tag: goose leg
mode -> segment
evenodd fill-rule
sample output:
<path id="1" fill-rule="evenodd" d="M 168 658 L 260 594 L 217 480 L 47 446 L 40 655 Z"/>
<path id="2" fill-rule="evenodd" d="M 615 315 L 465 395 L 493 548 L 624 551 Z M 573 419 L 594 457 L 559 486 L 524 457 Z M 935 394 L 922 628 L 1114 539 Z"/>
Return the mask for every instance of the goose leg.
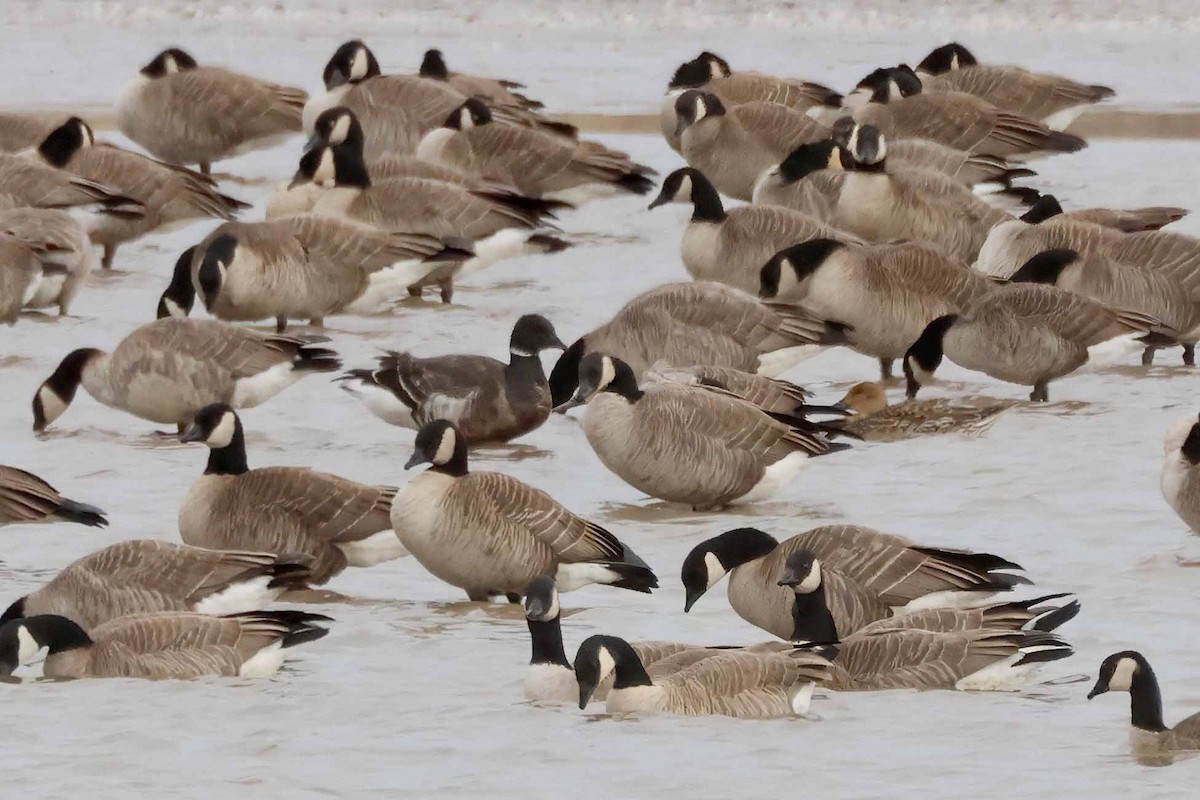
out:
<path id="1" fill-rule="evenodd" d="M 893 377 L 893 367 L 894 361 L 891 359 L 879 359 L 881 378 L 884 381 L 890 381 Z"/>
<path id="2" fill-rule="evenodd" d="M 1152 366 L 1154 360 L 1156 348 L 1147 346 L 1143 351 L 1142 356 L 1142 365 L 1147 367 Z"/>
<path id="3" fill-rule="evenodd" d="M 111 270 L 113 265 L 116 249 L 116 245 L 108 244 L 103 245 L 103 253 L 101 263 L 102 270 Z"/>
<path id="4" fill-rule="evenodd" d="M 1187 344 L 1183 345 L 1183 364 L 1186 366 L 1195 366 L 1195 349 L 1196 345 L 1194 344 Z"/>
<path id="5" fill-rule="evenodd" d="M 485 603 L 489 601 L 491 593 L 485 590 L 467 590 L 468 599 L 472 602 L 483 602 Z"/>
<path id="6" fill-rule="evenodd" d="M 207 161 L 201 161 L 198 166 L 201 174 L 206 175 L 211 175 L 211 163 Z"/>
<path id="7" fill-rule="evenodd" d="M 1030 396 L 1030 400 L 1034 402 L 1048 402 L 1048 383 L 1044 380 L 1035 382 L 1033 390 Z"/>
<path id="8" fill-rule="evenodd" d="M 407 287 L 407 291 L 410 297 L 414 297 L 418 298 L 422 297 L 423 291 L 423 287 L 419 285 L 415 285 Z"/>
<path id="9" fill-rule="evenodd" d="M 288 321 L 286 316 L 276 316 L 276 333 L 282 333 L 286 330 Z"/>
<path id="10" fill-rule="evenodd" d="M 440 289 L 440 295 L 441 301 L 445 304 L 449 304 L 452 302 L 453 292 L 453 283 L 451 279 L 447 279 L 438 282 Z"/>

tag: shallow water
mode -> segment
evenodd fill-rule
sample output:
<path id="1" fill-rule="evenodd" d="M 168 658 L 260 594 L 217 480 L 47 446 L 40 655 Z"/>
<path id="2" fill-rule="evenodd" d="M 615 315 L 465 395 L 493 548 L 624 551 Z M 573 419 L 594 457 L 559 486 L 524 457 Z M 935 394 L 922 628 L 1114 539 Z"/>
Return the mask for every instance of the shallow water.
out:
<path id="1" fill-rule="evenodd" d="M 410 559 L 343 574 L 326 588 L 350 599 L 321 607 L 338 620 L 327 639 L 297 651 L 285 671 L 270 681 L 28 683 L 2 686 L 5 737 L 0 756 L 6 786 L 27 796 L 362 796 L 377 790 L 421 791 L 436 796 L 531 797 L 588 789 L 594 796 L 645 797 L 669 789 L 693 797 L 766 793 L 871 798 L 1046 797 L 1191 796 L 1197 762 L 1155 771 L 1136 765 L 1126 750 L 1127 698 L 1117 694 L 1086 703 L 1087 683 L 1035 687 L 1018 695 L 895 692 L 821 697 L 810 720 L 755 722 L 720 719 L 649 718 L 617 722 L 572 708 L 540 710 L 520 700 L 529 642 L 519 608 L 473 605 Z M 857 522 L 938 545 L 994 551 L 1025 565 L 1040 591 L 1076 591 L 1084 612 L 1063 631 L 1078 655 L 1048 667 L 1044 679 L 1093 676 L 1104 655 L 1130 646 L 1146 652 L 1162 679 L 1169 722 L 1200 706 L 1195 590 L 1200 573 L 1177 562 L 1200 557 L 1200 549 L 1158 494 L 1162 434 L 1171 421 L 1197 410 L 1197 372 L 1179 370 L 1174 352 L 1147 373 L 1137 366 L 1057 382 L 1051 399 L 1078 404 L 1007 412 L 983 435 L 864 446 L 817 461 L 778 498 L 730 513 L 700 514 L 649 500 L 605 471 L 585 443 L 577 419 L 558 417 L 514 446 L 475 453 L 473 464 L 523 478 L 612 529 L 658 570 L 663 587 L 652 596 L 593 587 L 565 596 L 567 648 L 593 632 L 704 643 L 754 642 L 764 635 L 735 616 L 717 588 L 685 617 L 678 565 L 695 542 L 749 523 L 783 537 L 827 522 Z M 132 536 L 176 538 L 177 503 L 203 468 L 205 450 L 152 436 L 153 427 L 80 397 L 47 437 L 33 436 L 28 403 L 39 382 L 75 346 L 109 347 L 151 316 L 176 255 L 209 229 L 202 224 L 121 249 L 115 275 L 96 275 L 67 320 L 27 318 L 0 333 L 0 459 L 42 474 L 69 496 L 107 508 L 113 524 L 104 532 L 64 525 L 0 530 L 4 605 L 86 552 Z M 334 317 L 329 333 L 348 366 L 366 366 L 381 347 L 504 355 L 504 340 L 520 313 L 542 312 L 570 342 L 646 287 L 686 277 L 676 255 L 685 208 L 645 211 L 645 198 L 600 201 L 564 216 L 562 226 L 579 244 L 558 256 L 507 261 L 469 279 L 450 308 L 427 303 L 375 318 Z M 623 18 L 583 34 L 583 46 L 544 28 L 528 34 L 543 50 L 517 48 L 526 35 L 514 24 L 466 27 L 453 15 L 410 29 L 384 26 L 375 36 L 397 57 L 439 42 L 464 65 L 530 79 L 531 93 L 563 109 L 653 109 L 669 68 L 701 46 L 726 47 L 743 61 L 845 83 L 868 61 L 919 55 L 929 37 L 886 31 L 818 38 L 754 27 L 757 43 L 728 30 L 682 34 L 661 49 L 662 25 L 639 29 Z M 333 46 L 347 35 L 373 33 L 360 14 L 346 31 L 302 16 L 284 25 L 132 16 L 96 29 L 94 19 L 38 23 L 0 54 L 0 67 L 31 84 L 9 83 L 8 102 L 102 104 L 157 47 L 174 42 L 276 79 L 310 85 Z M 303 464 L 365 482 L 402 483 L 414 434 L 377 421 L 328 380 L 315 376 L 244 416 L 252 465 Z M 1081 153 L 1038 164 L 1042 185 L 1073 205 L 1196 205 L 1196 144 L 1104 141 Z M 1120 85 L 1127 100 L 1176 101 L 1186 98 L 1173 58 L 1156 60 L 1143 30 L 1059 37 L 1052 49 L 1023 42 L 1009 58 Z M 837 399 L 848 382 L 875 377 L 875 363 L 847 352 L 828 352 L 789 373 L 824 401 Z M 219 165 L 249 181 L 227 191 L 261 206 L 271 185 L 294 170 L 295 145 Z M 1022 399 L 1028 390 L 948 367 L 955 393 Z M 678 160 L 656 137 L 613 137 L 605 140 L 665 172 Z M 45 75 L 46 42 L 59 31 L 71 46 Z M 1021 39 L 1015 32 L 988 39 L 999 53 Z M 1176 227 L 1200 234 L 1200 217 Z M 1185 40 L 1166 35 L 1162 53 Z"/>

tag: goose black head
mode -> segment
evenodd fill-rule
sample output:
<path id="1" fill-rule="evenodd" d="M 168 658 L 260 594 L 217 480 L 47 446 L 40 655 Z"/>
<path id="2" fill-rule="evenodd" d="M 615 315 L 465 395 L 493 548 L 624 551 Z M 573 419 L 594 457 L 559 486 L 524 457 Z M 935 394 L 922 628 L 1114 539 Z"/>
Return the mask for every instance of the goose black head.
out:
<path id="1" fill-rule="evenodd" d="M 95 145 L 94 132 L 82 118 L 73 116 L 46 136 L 39 146 L 38 151 L 42 158 L 51 165 L 60 168 L 65 167 L 79 150 Z"/>
<path id="2" fill-rule="evenodd" d="M 696 545 L 684 559 L 681 569 L 681 580 L 685 589 L 685 613 L 689 611 L 695 602 L 730 571 L 744 564 L 767 555 L 777 547 L 778 540 L 757 528 L 738 528 L 726 532 Z"/>
<path id="3" fill-rule="evenodd" d="M 832 239 L 821 238 L 807 241 L 784 249 L 775 254 L 763 267 L 760 272 L 760 285 L 759 296 L 765 299 L 786 298 L 796 293 L 803 284 L 834 255 L 842 251 L 847 245 Z"/>
<path id="4" fill-rule="evenodd" d="M 198 64 L 195 59 L 182 49 L 173 46 L 161 52 L 152 60 L 140 70 L 140 74 L 150 79 L 159 78 L 182 71 L 198 68 Z"/>
<path id="5" fill-rule="evenodd" d="M 331 90 L 345 84 L 354 84 L 381 74 L 380 66 L 374 54 L 361 40 L 354 39 L 340 45 L 326 65 L 323 74 L 323 80 L 326 90 Z"/>
<path id="6" fill-rule="evenodd" d="M 717 96 L 713 94 L 693 89 L 689 89 L 678 96 L 675 101 L 675 111 L 677 119 L 676 136 L 680 136 L 688 127 L 707 117 L 713 117 L 725 114 L 726 109 Z"/>
<path id="7" fill-rule="evenodd" d="M 956 42 L 952 42 L 938 47 L 931 51 L 917 66 L 917 71 L 930 75 L 940 75 L 955 70 L 977 64 L 977 59 L 966 47 Z"/>
<path id="8" fill-rule="evenodd" d="M 602 392 L 610 392 L 618 395 L 630 402 L 636 402 L 643 394 L 639 389 L 635 375 L 629 365 L 617 358 L 600 353 L 588 353 L 580 360 L 577 387 L 573 398 L 553 408 L 555 412 L 564 413 L 570 409 L 587 403 L 596 395 Z"/>

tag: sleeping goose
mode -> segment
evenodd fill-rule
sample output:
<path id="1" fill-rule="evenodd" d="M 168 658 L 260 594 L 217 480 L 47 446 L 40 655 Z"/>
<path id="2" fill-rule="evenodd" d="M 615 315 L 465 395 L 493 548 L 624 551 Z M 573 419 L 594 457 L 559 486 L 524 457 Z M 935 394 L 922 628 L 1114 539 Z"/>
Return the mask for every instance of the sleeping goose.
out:
<path id="1" fill-rule="evenodd" d="M 906 688 L 920 690 L 945 689 L 1000 691 L 1020 689 L 1043 664 L 1070 656 L 1074 651 L 1062 640 L 1048 632 L 1077 615 L 1079 607 L 1077 600 L 1063 606 L 1037 607 L 1064 595 L 1050 595 L 1027 601 L 963 610 L 927 610 L 875 622 L 847 635 L 839 631 L 828 603 L 826 583 L 811 587 L 811 578 L 822 579 L 819 564 L 811 552 L 800 548 L 789 555 L 778 585 L 794 591 L 792 642 L 820 646 L 820 653 L 833 663 L 824 686 L 841 692 Z"/>
<path id="2" fill-rule="evenodd" d="M 800 212 L 823 223 L 831 225 L 845 175 L 841 160 L 840 149 L 830 138 L 816 142 L 798 145 L 778 164 L 764 171 L 754 186 L 752 201 L 756 205 L 781 207 Z"/>
<path id="3" fill-rule="evenodd" d="M 715 95 L 727 108 L 754 102 L 767 102 L 779 104 L 814 117 L 836 112 L 842 96 L 827 87 L 814 83 L 788 78 L 783 78 L 750 71 L 732 72 L 729 63 L 716 54 L 705 51 L 696 58 L 681 65 L 670 80 L 660 113 L 660 122 L 663 135 L 667 142 L 676 152 L 680 152 L 680 146 L 675 101 L 678 96 L 688 89 L 700 90 Z"/>
<path id="4" fill-rule="evenodd" d="M 1140 314 L 1112 309 L 1090 298 L 1045 285 L 1020 283 L 997 287 L 968 305 L 961 313 L 951 313 L 932 320 L 903 356 L 907 396 L 914 399 L 921 385 L 931 381 L 944 356 L 964 368 L 985 373 L 995 379 L 1034 387 L 1029 399 L 1046 403 L 1049 382 L 1084 369 L 1097 370 L 1145 347 L 1173 343 L 1175 333 L 1164 329 L 1159 322 Z"/>
<path id="5" fill-rule="evenodd" d="M 23 155 L 0 154 L 0 207 L 7 209 L 26 207 L 68 210 L 87 227 L 89 234 L 101 230 L 112 219 L 139 221 L 148 211 L 137 199 L 121 195 L 117 190 Z"/>
<path id="6" fill-rule="evenodd" d="M 554 574 L 560 591 L 570 591 L 595 583 L 648 593 L 659 584 L 649 567 L 609 531 L 569 511 L 547 494 L 508 475 L 492 472 L 472 472 L 468 470 L 467 443 L 451 422 L 440 419 L 426 424 L 417 434 L 414 452 L 404 469 L 427 463 L 431 466 L 407 484 L 392 503 L 391 522 L 400 541 L 426 569 L 445 582 L 464 589 L 471 601 L 485 601 L 500 594 L 518 603 L 532 578 L 540 574 Z"/>
<path id="7" fill-rule="evenodd" d="M 38 309 L 57 306 L 60 316 L 66 316 L 74 299 L 87 277 L 97 265 L 94 247 L 85 227 L 70 211 L 22 207 L 0 211 L 0 234 L 16 239 L 31 248 L 41 266 L 41 276 L 32 295 L 25 300 L 23 308 Z M 24 264 L 24 257 L 17 257 L 16 264 Z"/>
<path id="8" fill-rule="evenodd" d="M 586 707 L 602 677 L 612 670 L 616 678 L 606 697 L 606 710 L 611 714 L 642 712 L 676 714 L 693 716 L 716 715 L 752 719 L 799 716 L 807 710 L 815 685 L 828 679 L 829 662 L 819 655 L 801 650 L 774 652 L 738 650 L 705 658 L 669 674 L 652 677 L 636 651 L 627 641 L 616 637 L 597 635 L 588 638 L 580 646 L 574 662 L 580 708 Z"/>
<path id="9" fill-rule="evenodd" d="M 687 166 L 671 173 L 664 179 L 659 196 L 649 205 L 650 209 L 673 202 L 692 202 L 693 213 L 684 231 L 680 251 L 684 266 L 694 279 L 717 281 L 747 292 L 757 292 L 762 266 L 774 254 L 791 245 L 817 238 L 838 239 L 847 238 L 841 232 L 807 215 L 782 207 L 766 205 L 744 205 L 725 211 L 715 186 L 698 170 Z"/>
<path id="10" fill-rule="evenodd" d="M 289 589 L 305 587 L 309 579 L 309 568 L 302 558 L 259 552 L 210 550 L 158 540 L 143 539 L 123 541 L 88 555 L 68 565 L 43 587 L 14 601 L 0 618 L 0 625 L 13 619 L 53 613 L 71 619 L 87 631 L 123 615 L 178 611 L 214 614 L 242 613 L 262 609 Z"/>
<path id="11" fill-rule="evenodd" d="M 214 162 L 257 150 L 272 148 L 301 130 L 301 113 L 309 96 L 303 90 L 274 84 L 219 67 L 200 65 L 191 55 L 175 47 L 160 52 L 125 86 L 116 102 L 116 122 L 122 133 L 156 157 L 172 164 L 198 164 L 201 172 L 208 175 Z"/>
<path id="12" fill-rule="evenodd" d="M 816 434 L 822 428 L 797 417 L 783 423 L 751 404 L 735 397 L 671 383 L 640 387 L 630 367 L 621 360 L 601 353 L 588 353 L 579 364 L 579 386 L 571 400 L 556 407 L 560 413 L 576 406 L 587 404 L 583 427 L 589 443 L 605 467 L 636 489 L 661 500 L 688 505 L 697 511 L 722 509 L 735 502 L 749 502 L 768 497 L 790 481 L 810 458 L 845 449 Z"/>
<path id="13" fill-rule="evenodd" d="M 468 97 L 477 97 L 490 104 L 510 105 L 537 112 L 545 105 L 514 90 L 524 88 L 524 84 L 504 79 L 497 79 L 448 70 L 443 54 L 439 49 L 427 49 L 424 54 L 417 74 L 422 77 L 446 82 Z"/>
<path id="14" fill-rule="evenodd" d="M 844 326 L 826 323 L 787 306 L 770 306 L 745 293 L 719 283 L 700 281 L 662 285 L 633 298 L 608 322 L 576 340 L 558 360 L 549 378 L 554 405 L 568 401 L 577 387 L 580 361 L 589 352 L 603 352 L 626 362 L 638 377 L 651 365 L 727 367 L 768 376 L 778 375 L 821 350 L 820 346 L 846 344 L 850 335 Z"/>
<path id="15" fill-rule="evenodd" d="M 839 632 L 846 635 L 880 619 L 888 619 L 899 609 L 902 613 L 927 608 L 959 607 L 975 604 L 993 593 L 1011 590 L 1015 585 L 1030 582 L 1025 577 L 1008 572 L 1022 567 L 992 554 L 918 546 L 907 538 L 883 533 L 863 526 L 837 525 L 816 528 L 781 542 L 755 527 L 734 529 L 699 544 L 689 552 L 682 565 L 681 578 L 686 591 L 685 612 L 728 573 L 728 600 L 738 616 L 782 639 L 792 636 L 794 592 L 777 584 L 790 554 L 805 549 L 818 557 L 806 588 L 814 589 L 827 581 L 826 595 Z"/>
<path id="16" fill-rule="evenodd" d="M 36 154 L 43 162 L 72 174 L 115 189 L 122 195 L 137 200 L 146 210 L 145 216 L 134 219 L 109 216 L 92 232 L 92 240 L 104 249 L 102 268 L 111 269 L 117 246 L 154 231 L 165 231 L 202 219 L 232 220 L 238 212 L 250 208 L 249 204 L 220 193 L 209 178 L 182 167 L 169 165 L 108 143 L 97 143 L 91 127 L 79 117 L 72 117 L 48 135 L 38 146 Z"/>
<path id="17" fill-rule="evenodd" d="M 209 676 L 267 678 L 281 667 L 289 648 L 324 637 L 329 630 L 319 624 L 332 621 L 328 616 L 297 611 L 256 611 L 248 613 L 218 616 L 187 612 L 126 615 L 101 625 L 88 632 L 66 617 L 50 614 L 17 619 L 0 626 L 0 674 L 11 674 L 18 666 L 28 663 L 43 648 L 49 649 L 43 664 L 44 677 L 54 679 L 134 677 L 152 679 L 192 679 Z"/>
<path id="18" fill-rule="evenodd" d="M 1033 72 L 1022 67 L 981 64 L 967 48 L 957 42 L 934 48 L 916 67 L 916 72 L 928 91 L 956 91 L 975 95 L 1003 110 L 1041 121 L 1054 130 L 1064 130 L 1086 107 L 1114 96 L 1115 92 L 1107 86 L 1083 84 L 1062 76 Z"/>
<path id="19" fill-rule="evenodd" d="M 814 316 L 849 326 L 853 331 L 851 347 L 858 352 L 879 359 L 884 380 L 891 377 L 892 360 L 901 358 L 930 322 L 946 314 L 956 313 L 994 290 L 994 284 L 938 248 L 918 241 L 856 246 L 829 239 L 814 239 L 777 252 L 760 271 L 760 296 L 796 305 Z"/>
<path id="20" fill-rule="evenodd" d="M 1054 195 L 1042 194 L 1020 217 L 1021 221 L 1034 225 L 1053 218 L 1056 222 L 1067 220 L 1094 223 L 1103 227 L 1126 233 L 1134 233 L 1158 230 L 1187 216 L 1190 210 L 1181 207 L 1155 206 L 1129 209 L 1089 208 L 1064 210 Z"/>
<path id="21" fill-rule="evenodd" d="M 858 383 L 849 389 L 846 394 L 834 407 L 853 412 L 852 416 L 836 422 L 837 427 L 842 428 L 866 441 L 895 441 L 919 436 L 952 433 L 978 435 L 987 429 L 1000 414 L 1016 405 L 1017 401 L 988 399 L 977 403 L 942 399 L 910 400 L 898 405 L 889 405 L 885 390 L 879 383 Z"/>
<path id="22" fill-rule="evenodd" d="M 1052 130 L 1040 122 L 999 109 L 981 98 L 962 92 L 923 92 L 920 80 L 910 68 L 877 69 L 861 81 L 856 92 L 868 101 L 854 108 L 853 117 L 859 124 L 876 126 L 888 137 L 929 139 L 959 149 L 1001 157 L 1049 152 L 1075 152 L 1086 146 L 1086 141 L 1076 136 Z"/>
<path id="23" fill-rule="evenodd" d="M 62 521 L 78 523 L 93 527 L 102 527 L 108 524 L 104 511 L 94 506 L 65 498 L 54 487 L 38 476 L 15 467 L 0 465 L 0 527 L 7 525 Z"/>
<path id="24" fill-rule="evenodd" d="M 0 153 L 18 153 L 37 146 L 49 133 L 59 126 L 69 115 L 61 113 L 34 113 L 4 112 L 0 115 Z"/>
<path id="25" fill-rule="evenodd" d="M 650 367 L 642 376 L 647 383 L 663 382 L 704 389 L 744 400 L 773 415 L 801 417 L 810 412 L 832 413 L 834 407 L 812 406 L 807 402 L 812 393 L 803 387 L 787 381 L 725 367 L 702 365 L 687 367 L 675 367 L 665 364 L 657 364 Z"/>
<path id="26" fill-rule="evenodd" d="M 427 133 L 418 145 L 416 154 L 419 158 L 455 169 L 478 178 L 492 180 L 516 187 L 520 193 L 534 197 L 553 196 L 564 201 L 585 198 L 590 194 L 621 191 L 646 195 L 653 187 L 653 170 L 631 160 L 627 154 L 610 149 L 596 142 L 558 136 L 540 129 L 494 124 L 491 111 L 480 99 L 470 98 L 448 116 L 441 126 Z"/>
<path id="27" fill-rule="evenodd" d="M 1134 756 L 1143 764 L 1157 766 L 1169 764 L 1176 757 L 1195 754 L 1200 748 L 1200 713 L 1191 715 L 1168 729 L 1164 721 L 1160 688 L 1154 671 L 1145 656 L 1136 651 L 1128 650 L 1112 654 L 1102 662 L 1096 683 L 1088 695 L 1088 700 L 1111 691 L 1124 691 L 1130 694 L 1131 720 L 1130 743 Z"/>
<path id="28" fill-rule="evenodd" d="M 181 504 L 178 517 L 180 536 L 186 544 L 217 550 L 251 550 L 307 556 L 312 583 L 324 584 L 348 567 L 367 567 L 408 555 L 391 531 L 390 513 L 397 488 L 367 485 L 301 467 L 248 468 L 242 424 L 236 412 L 227 404 L 213 404 L 201 409 L 180 436 L 180 442 L 202 442 L 210 449 L 205 473 L 192 485 Z"/>
<path id="29" fill-rule="evenodd" d="M 1160 484 L 1163 495 L 1167 502 L 1192 531 L 1200 533 L 1200 421 L 1192 414 L 1170 427 L 1164 442 L 1164 461 Z"/>
<path id="30" fill-rule="evenodd" d="M 539 314 L 522 315 L 511 331 L 508 364 L 484 355 L 450 355 L 421 358 L 407 352 L 390 351 L 379 359 L 378 370 L 353 370 L 344 376 L 343 387 L 360 399 L 371 412 L 385 422 L 417 430 L 436 419 L 450 420 L 469 446 L 508 441 L 538 428 L 549 416 L 552 398 L 539 355 L 545 349 L 565 349 L 550 322 Z"/>
<path id="31" fill-rule="evenodd" d="M 714 94 L 688 89 L 675 100 L 682 154 L 689 165 L 701 171 L 721 193 L 733 198 L 750 201 L 762 173 L 778 164 L 800 144 L 829 138 L 829 129 L 802 113 L 776 103 L 754 102 L 726 108 Z"/>
<path id="32" fill-rule="evenodd" d="M 152 422 L 177 425 L 181 430 L 202 407 L 214 402 L 226 402 L 241 409 L 258 406 L 308 374 L 335 371 L 342 365 L 334 351 L 311 346 L 309 339 L 263 334 L 217 321 L 165 318 L 140 326 L 119 343 L 110 354 L 93 347 L 70 352 L 37 391 L 33 399 L 34 431 L 42 431 L 66 412 L 80 385 L 98 402 Z"/>
<path id="33" fill-rule="evenodd" d="M 187 316 L 197 293 L 209 313 L 224 321 L 275 320 L 277 332 L 284 332 L 290 319 L 308 320 L 315 326 L 323 325 L 325 316 L 361 310 L 370 314 L 406 295 L 408 287 L 419 283 L 442 263 L 470 258 L 470 251 L 461 251 L 432 236 L 386 231 L 349 220 L 305 214 L 260 222 L 229 222 L 215 228 L 202 242 L 179 256 L 172 280 L 159 302 L 158 315 Z"/>

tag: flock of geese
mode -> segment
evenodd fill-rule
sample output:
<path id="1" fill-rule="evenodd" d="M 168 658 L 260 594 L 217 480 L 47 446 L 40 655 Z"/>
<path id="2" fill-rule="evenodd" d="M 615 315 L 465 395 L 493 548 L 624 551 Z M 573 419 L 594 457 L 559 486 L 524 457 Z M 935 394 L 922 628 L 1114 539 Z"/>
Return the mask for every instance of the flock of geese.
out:
<path id="1" fill-rule="evenodd" d="M 513 439 L 580 405 L 586 439 L 606 468 L 648 496 L 706 511 L 758 500 L 783 487 L 809 461 L 866 442 L 984 428 L 1014 401 L 914 399 L 944 360 L 1032 390 L 1031 401 L 1048 401 L 1050 382 L 1137 353 L 1150 365 L 1158 348 L 1180 347 L 1189 367 L 1200 335 L 1200 240 L 1160 229 L 1188 213 L 1176 208 L 1063 210 L 1056 199 L 1016 182 L 1035 175 L 1030 159 L 1086 146 L 1062 127 L 1112 90 L 1013 67 L 982 64 L 961 44 L 939 47 L 917 65 L 875 69 L 845 96 L 815 83 L 736 70 L 709 51 L 678 67 L 660 110 L 664 139 L 687 162 L 656 184 L 653 170 L 553 119 L 517 83 L 450 71 L 440 51 L 427 51 L 417 74 L 385 74 L 368 45 L 354 39 L 332 54 L 317 95 L 203 64 L 176 47 L 156 55 L 118 96 L 116 124 L 144 153 L 99 141 L 86 120 L 0 115 L 0 318 L 13 325 L 29 310 L 57 307 L 64 316 L 91 269 L 110 269 L 120 245 L 198 219 L 219 223 L 175 262 L 153 320 L 135 329 L 110 352 L 86 347 L 69 352 L 32 395 L 33 430 L 57 426 L 81 387 L 94 399 L 208 447 L 207 463 L 179 508 L 180 543 L 126 540 L 76 561 L 0 617 L 0 672 L 10 673 L 45 650 L 46 677 L 271 675 L 291 647 L 322 638 L 331 619 L 318 613 L 263 609 L 286 592 L 407 555 L 475 601 L 523 602 L 533 649 L 525 696 L 548 703 L 606 701 L 608 710 L 769 717 L 803 714 L 814 690 L 1013 689 L 1072 649 L 1056 630 L 1079 612 L 1079 602 L 1061 593 L 1004 602 L 992 597 L 1030 582 L 1019 565 L 998 555 L 933 547 L 856 525 L 822 526 L 781 541 L 757 528 L 736 528 L 696 545 L 681 566 L 687 610 L 725 577 L 733 611 L 774 638 L 748 647 L 705 647 L 592 635 L 567 659 L 558 595 L 593 583 L 646 593 L 659 586 L 655 572 L 616 535 L 513 476 L 470 469 L 471 448 Z M 386 353 L 373 365 L 347 370 L 319 330 L 329 315 L 375 313 L 433 287 L 448 304 L 456 281 L 504 257 L 555 253 L 573 244 L 554 221 L 592 196 L 652 193 L 651 206 L 691 204 L 679 252 L 691 281 L 664 284 L 632 299 L 607 323 L 566 345 L 547 318 L 529 313 L 513 324 L 507 364 L 486 356 Z M 251 466 L 241 415 L 313 373 L 331 374 L 377 418 L 417 432 L 408 468 L 427 466 L 403 487 L 365 485 L 304 468 Z M 1128 690 L 1141 747 L 1167 752 L 1200 748 L 1200 716 L 1166 728 L 1153 670 L 1131 650 L 1106 659 L 1092 694 Z M 885 384 L 900 360 L 908 401 L 892 407 L 881 383 L 859 383 L 834 405 L 814 405 L 807 390 L 776 376 L 825 347 L 848 347 L 877 361 Z M 212 163 L 278 144 L 303 131 L 310 135 L 293 178 L 273 193 L 261 222 L 235 219 L 250 207 L 217 187 Z M 0 466 L 0 525 L 54 520 L 104 526 L 105 514 L 17 468 Z M 1189 527 L 1200 533 L 1200 418 L 1190 416 L 1167 434 L 1163 495 Z M 544 350 L 564 351 L 548 377 L 539 358 Z M 271 334 L 233 323 L 274 321 Z M 210 318 L 189 319 L 198 298 Z"/>

